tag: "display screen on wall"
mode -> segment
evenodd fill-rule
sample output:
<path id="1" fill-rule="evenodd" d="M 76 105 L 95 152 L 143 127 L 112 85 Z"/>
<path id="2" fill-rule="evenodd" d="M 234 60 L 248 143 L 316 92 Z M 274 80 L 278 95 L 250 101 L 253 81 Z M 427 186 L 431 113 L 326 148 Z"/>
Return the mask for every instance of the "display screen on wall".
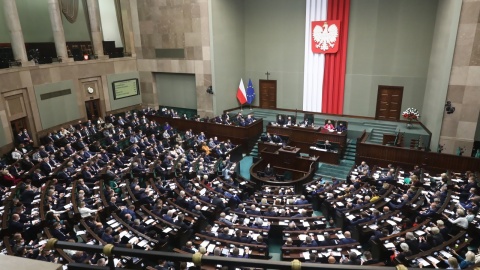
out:
<path id="1" fill-rule="evenodd" d="M 112 83 L 113 94 L 115 100 L 129 97 L 137 95 L 141 94 L 140 93 L 139 88 L 139 84 L 138 79 L 134 78 L 136 79 L 130 79 L 126 80 L 116 81 Z"/>

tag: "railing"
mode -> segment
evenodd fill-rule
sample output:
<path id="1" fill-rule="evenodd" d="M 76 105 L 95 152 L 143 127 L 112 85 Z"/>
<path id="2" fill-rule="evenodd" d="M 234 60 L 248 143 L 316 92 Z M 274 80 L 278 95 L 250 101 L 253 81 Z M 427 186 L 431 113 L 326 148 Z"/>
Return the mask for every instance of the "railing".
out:
<path id="1" fill-rule="evenodd" d="M 270 269 L 292 270 L 311 269 L 364 269 L 366 267 L 343 264 L 330 264 L 308 263 L 303 263 L 298 260 L 294 260 L 290 262 L 282 261 L 276 261 L 256 259 L 235 258 L 214 256 L 203 256 L 199 253 L 191 254 L 183 254 L 170 252 L 152 251 L 115 247 L 111 244 L 103 246 L 97 245 L 92 245 L 61 241 L 51 238 L 46 245 L 45 249 L 58 249 L 79 250 L 94 253 L 102 253 L 108 257 L 109 267 L 96 267 L 92 268 L 92 265 L 76 263 L 71 263 L 67 266 L 70 270 L 83 269 L 115 269 L 113 262 L 113 256 L 125 256 L 141 258 L 148 258 L 154 261 L 161 259 L 178 262 L 193 262 L 198 270 L 203 265 L 220 265 L 235 268 L 240 267 L 246 267 Z M 375 270 L 383 270 L 392 269 L 392 267 L 375 266 Z"/>

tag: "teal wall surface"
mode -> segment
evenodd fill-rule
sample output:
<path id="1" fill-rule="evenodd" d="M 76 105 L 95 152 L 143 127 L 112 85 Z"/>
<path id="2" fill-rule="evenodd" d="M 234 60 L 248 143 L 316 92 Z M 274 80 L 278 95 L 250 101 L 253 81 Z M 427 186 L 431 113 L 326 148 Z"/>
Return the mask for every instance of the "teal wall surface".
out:
<path id="1" fill-rule="evenodd" d="M 210 1 L 211 5 L 211 26 L 212 30 L 211 41 L 212 75 L 214 95 L 214 114 L 221 114 L 224 110 L 235 107 L 240 105 L 236 98 L 236 94 L 241 77 L 246 84 L 249 80 L 245 76 L 245 43 L 244 0 L 224 0 L 220 1 Z"/>
<path id="2" fill-rule="evenodd" d="M 88 12 L 84 8 L 83 3 L 82 5 L 83 0 L 79 2 L 79 8 L 77 18 L 75 22 L 71 24 L 62 14 L 62 19 L 64 30 L 65 35 L 65 39 L 67 42 L 74 41 L 90 41 L 90 36 L 88 27 L 87 22 L 87 18 L 85 12 Z"/>
<path id="3" fill-rule="evenodd" d="M 32 42 L 53 42 L 53 33 L 51 25 L 49 12 L 48 7 L 48 0 L 37 0 L 33 1 L 29 0 L 16 0 L 17 8 L 25 42 L 27 43 Z"/>
<path id="4" fill-rule="evenodd" d="M 174 107 L 194 109 L 197 109 L 195 74 L 162 73 L 155 73 L 156 86 L 157 88 L 158 101 L 160 105 Z"/>
<path id="5" fill-rule="evenodd" d="M 374 117 L 376 108 L 378 85 L 404 86 L 402 110 L 412 107 L 422 110 L 434 30 L 437 12 L 438 0 L 427 0 L 423 1 L 409 0 L 386 1 L 374 0 L 351 1 L 346 78 L 345 87 L 344 114 Z"/>
<path id="6" fill-rule="evenodd" d="M 140 95 L 135 96 L 131 97 L 114 100 L 113 93 L 112 84 L 113 82 L 121 80 L 134 79 L 134 78 L 139 79 L 139 75 L 138 72 L 128 72 L 130 73 L 115 74 L 107 75 L 108 92 L 110 101 L 111 110 L 116 110 L 127 107 L 137 105 L 142 103 L 141 94 L 141 89 L 140 91 Z"/>
<path id="7" fill-rule="evenodd" d="M 38 108 L 42 127 L 41 129 L 45 129 L 71 121 L 75 120 L 80 118 L 79 108 L 77 104 L 77 95 L 76 90 L 72 81 L 62 81 L 57 83 L 38 85 L 34 86 L 36 100 Z M 63 96 L 51 98 L 45 100 L 41 100 L 40 95 L 58 91 L 70 89 L 72 94 Z"/>
<path id="8" fill-rule="evenodd" d="M 258 79 L 265 79 L 267 70 L 271 73 L 269 79 L 277 81 L 277 108 L 301 109 L 303 105 L 304 54 L 305 46 L 305 23 L 306 1 L 279 0 L 244 0 L 245 41 L 245 73 L 244 82 L 251 78 L 258 96 Z M 254 105 L 259 105 L 259 98 L 256 98 Z"/>
<path id="9" fill-rule="evenodd" d="M 53 42 L 53 35 L 48 8 L 48 0 L 16 0 L 17 8 L 25 42 Z M 79 1 L 79 9 L 77 19 L 73 24 L 67 21 L 62 14 L 62 17 L 66 41 L 89 41 L 90 37 L 88 29 L 82 1 Z M 0 43 L 10 43 L 10 37 L 4 15 L 3 4 L 0 4 Z"/>
<path id="10" fill-rule="evenodd" d="M 3 8 L 3 4 L 0 4 L 0 43 L 10 43 L 10 37 L 5 19 L 4 9 Z"/>

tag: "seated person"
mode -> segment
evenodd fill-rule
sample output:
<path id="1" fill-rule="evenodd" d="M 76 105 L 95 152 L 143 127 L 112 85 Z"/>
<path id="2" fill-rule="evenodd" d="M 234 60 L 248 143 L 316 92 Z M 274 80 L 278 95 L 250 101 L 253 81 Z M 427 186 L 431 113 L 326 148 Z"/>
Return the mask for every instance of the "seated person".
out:
<path id="1" fill-rule="evenodd" d="M 267 133 L 261 136 L 261 141 L 266 142 L 271 142 L 272 140 L 272 139 L 271 135 L 267 132 Z"/>
<path id="2" fill-rule="evenodd" d="M 328 120 L 326 124 L 324 125 L 324 129 L 326 129 L 330 131 L 331 131 L 335 130 L 334 126 L 331 121 L 332 120 Z"/>
<path id="3" fill-rule="evenodd" d="M 277 118 L 277 124 L 280 125 L 284 125 L 285 123 L 285 121 L 284 116 L 279 114 Z"/>
<path id="4" fill-rule="evenodd" d="M 275 134 L 273 134 L 272 138 L 272 142 L 276 143 L 280 143 L 282 142 L 282 138 L 279 136 Z"/>
<path id="5" fill-rule="evenodd" d="M 273 176 L 273 168 L 271 168 L 270 164 L 268 164 L 264 171 L 265 176 L 268 177 Z"/>
<path id="6" fill-rule="evenodd" d="M 326 140 L 324 144 L 325 149 L 329 151 L 332 150 L 332 146 L 330 142 L 328 141 L 330 140 Z"/>
<path id="7" fill-rule="evenodd" d="M 337 126 L 336 129 L 337 132 L 342 132 L 347 131 L 346 125 L 345 127 L 341 121 Z"/>
<path id="8" fill-rule="evenodd" d="M 285 120 L 285 125 L 288 126 L 295 125 L 295 121 L 291 119 L 293 118 L 290 116 L 289 115 L 286 121 Z"/>
<path id="9" fill-rule="evenodd" d="M 305 117 L 304 121 L 300 122 L 300 126 L 302 127 L 306 127 L 314 125 L 313 124 L 313 123 L 310 119 L 306 118 Z"/>

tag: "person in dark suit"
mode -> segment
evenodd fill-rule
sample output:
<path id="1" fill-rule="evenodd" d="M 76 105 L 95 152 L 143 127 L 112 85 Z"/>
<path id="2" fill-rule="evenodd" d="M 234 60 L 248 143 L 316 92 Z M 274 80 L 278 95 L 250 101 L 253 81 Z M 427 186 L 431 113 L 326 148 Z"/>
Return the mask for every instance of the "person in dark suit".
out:
<path id="1" fill-rule="evenodd" d="M 55 222 L 53 225 L 53 230 L 52 228 L 51 232 L 54 238 L 56 238 L 61 241 L 68 241 L 70 238 L 63 229 L 61 224 L 59 222 Z"/>
<path id="2" fill-rule="evenodd" d="M 22 222 L 20 219 L 20 215 L 18 214 L 13 214 L 12 217 L 9 227 L 10 231 L 13 233 L 23 233 L 29 226 L 29 224 L 27 223 Z"/>
<path id="3" fill-rule="evenodd" d="M 229 228 L 227 227 L 225 227 L 219 232 L 217 237 L 220 239 L 227 240 L 231 240 L 231 236 L 227 233 L 229 233 Z"/>
<path id="4" fill-rule="evenodd" d="M 185 246 L 182 247 L 181 250 L 189 253 L 193 254 L 196 252 L 193 249 L 193 243 L 191 241 L 187 241 L 189 242 L 186 242 Z"/>
<path id="5" fill-rule="evenodd" d="M 378 259 L 373 259 L 372 253 L 369 251 L 365 251 L 363 254 L 363 255 L 365 258 L 366 259 L 362 261 L 361 265 L 370 265 L 374 264 L 379 263 Z"/>
<path id="6" fill-rule="evenodd" d="M 316 241 L 314 240 L 309 236 L 308 235 L 305 239 L 305 241 L 299 246 L 304 247 L 317 247 L 318 245 Z"/>
<path id="7" fill-rule="evenodd" d="M 356 240 L 351 238 L 351 233 L 349 231 L 345 231 L 344 233 L 344 237 L 346 238 L 341 239 L 340 242 L 342 244 L 349 244 L 357 242 Z"/>
<path id="8" fill-rule="evenodd" d="M 388 205 L 390 208 L 391 209 L 397 210 L 403 208 L 408 201 L 409 199 L 407 194 L 403 194 L 401 198 L 397 201 L 390 201 L 388 204 Z"/>
<path id="9" fill-rule="evenodd" d="M 214 235 L 216 234 L 211 231 L 212 230 L 212 226 L 211 225 L 207 225 L 204 229 L 205 230 L 201 231 L 201 234 L 206 235 L 212 237 L 217 237 Z"/>
<path id="10" fill-rule="evenodd" d="M 435 202 L 431 203 L 429 208 L 425 210 L 419 212 L 419 215 L 423 217 L 430 217 L 434 215 L 435 213 L 436 215 L 436 209 L 437 207 Z"/>
<path id="11" fill-rule="evenodd" d="M 247 235 L 246 237 L 240 229 L 235 232 L 235 236 L 236 237 L 232 238 L 232 241 L 244 243 L 249 243 L 253 240 Z"/>
<path id="12" fill-rule="evenodd" d="M 273 173 L 273 168 L 271 168 L 270 164 L 267 164 L 267 166 L 264 171 L 265 176 L 268 177 L 273 176 L 274 172 Z"/>
<path id="13" fill-rule="evenodd" d="M 277 143 L 282 143 L 282 141 L 283 141 L 281 137 L 275 134 L 273 134 L 272 138 L 272 142 Z"/>
<path id="14" fill-rule="evenodd" d="M 111 227 L 107 227 L 104 232 L 101 236 L 102 240 L 109 244 L 113 243 L 114 241 L 112 234 L 113 230 Z"/>
<path id="15" fill-rule="evenodd" d="M 351 251 L 348 255 L 348 258 L 342 259 L 341 262 L 342 264 L 349 265 L 359 265 L 361 264 L 361 260 L 360 260 L 355 252 Z"/>
<path id="16" fill-rule="evenodd" d="M 342 132 L 347 131 L 347 130 L 346 126 L 342 125 L 344 124 L 340 122 L 337 126 L 336 129 L 337 132 Z"/>
<path id="17" fill-rule="evenodd" d="M 166 214 L 163 215 L 163 219 L 168 222 L 172 223 L 174 222 L 173 219 L 173 212 L 174 214 L 173 210 L 169 210 Z"/>

